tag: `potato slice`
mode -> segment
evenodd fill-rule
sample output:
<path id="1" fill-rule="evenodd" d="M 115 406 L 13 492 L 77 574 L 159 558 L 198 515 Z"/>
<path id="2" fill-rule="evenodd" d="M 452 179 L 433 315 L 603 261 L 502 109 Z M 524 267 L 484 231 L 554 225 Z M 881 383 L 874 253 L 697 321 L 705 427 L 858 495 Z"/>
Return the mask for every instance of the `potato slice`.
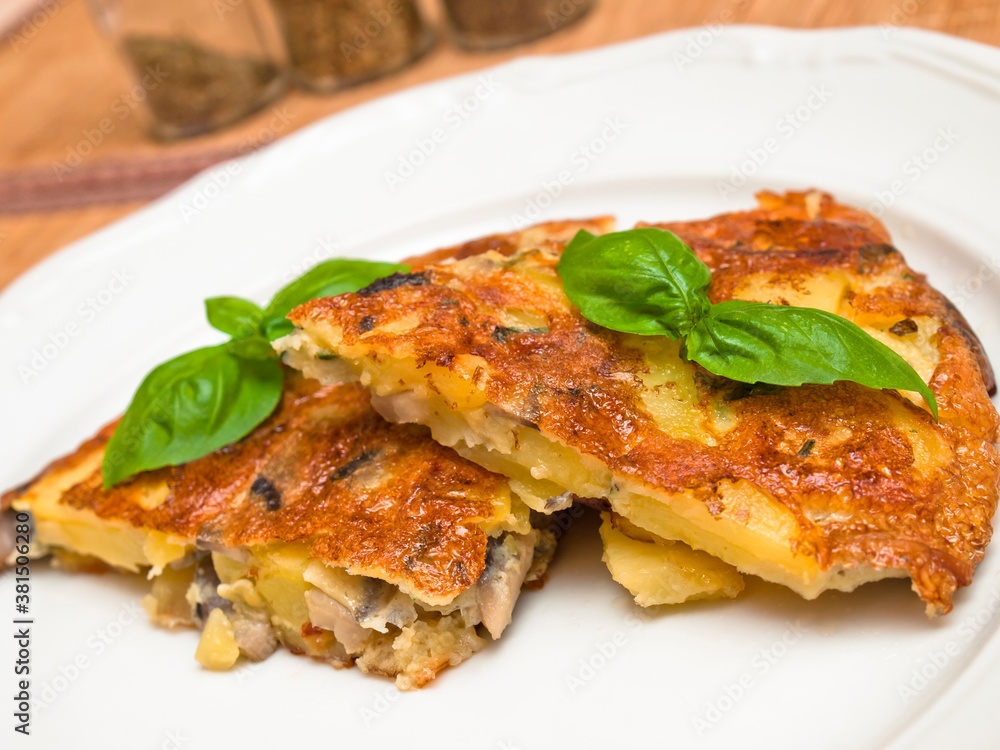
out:
<path id="1" fill-rule="evenodd" d="M 744 589 L 743 577 L 736 569 L 704 552 L 692 549 L 684 544 L 661 539 L 639 529 L 622 518 L 603 512 L 600 532 L 604 547 L 603 559 L 615 581 L 627 588 L 640 606 L 682 603 L 689 600 L 734 597 Z"/>

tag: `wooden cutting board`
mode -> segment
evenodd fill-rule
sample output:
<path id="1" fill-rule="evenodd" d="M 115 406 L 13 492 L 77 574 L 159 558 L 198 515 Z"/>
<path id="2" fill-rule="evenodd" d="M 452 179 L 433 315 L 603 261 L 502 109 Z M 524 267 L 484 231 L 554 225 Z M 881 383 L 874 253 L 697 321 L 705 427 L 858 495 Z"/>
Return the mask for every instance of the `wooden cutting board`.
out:
<path id="1" fill-rule="evenodd" d="M 211 163 L 286 135 L 322 117 L 409 86 L 489 66 L 523 55 L 583 50 L 668 30 L 705 24 L 734 23 L 768 24 L 797 28 L 891 24 L 933 29 L 1000 46 L 1000 3 L 969 0 L 731 0 L 675 2 L 660 0 L 599 0 L 596 9 L 582 22 L 553 36 L 513 50 L 475 54 L 460 51 L 443 39 L 418 63 L 395 76 L 329 96 L 315 96 L 292 90 L 273 106 L 225 131 L 176 143 L 162 144 L 147 138 L 139 108 L 122 117 L 122 98 L 133 85 L 110 43 L 96 29 L 83 0 L 46 0 L 21 25 L 2 33 L 0 48 L 0 233 L 0 288 L 56 249 L 132 211 Z M 58 166 L 82 151 L 88 152 L 68 176 Z M 437 2 L 421 0 L 432 22 L 440 26 Z M 111 132 L 94 134 L 96 124 L 114 117 Z"/>

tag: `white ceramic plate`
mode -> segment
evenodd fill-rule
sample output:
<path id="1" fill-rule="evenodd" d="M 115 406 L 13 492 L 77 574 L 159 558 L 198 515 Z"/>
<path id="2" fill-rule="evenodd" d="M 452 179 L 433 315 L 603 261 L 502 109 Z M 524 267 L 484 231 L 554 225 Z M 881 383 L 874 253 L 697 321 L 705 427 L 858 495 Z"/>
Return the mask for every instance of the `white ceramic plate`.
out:
<path id="1" fill-rule="evenodd" d="M 202 299 L 225 293 L 263 299 L 289 278 L 330 254 L 390 260 L 534 219 L 616 213 L 622 222 L 692 218 L 750 206 L 754 189 L 819 187 L 883 215 L 908 260 L 957 302 L 1000 364 L 1000 237 L 995 180 L 1000 171 L 1000 50 L 897 27 L 815 32 L 719 26 L 679 32 L 567 57 L 522 59 L 499 68 L 414 89 L 316 124 L 251 159 L 203 174 L 165 199 L 55 255 L 20 278 L 0 298 L 4 366 L 0 372 L 0 486 L 12 486 L 75 445 L 123 408 L 140 378 L 158 361 L 217 339 L 202 319 Z M 1000 558 L 993 549 L 949 617 L 929 623 L 918 600 L 900 580 L 808 601 L 759 582 L 735 602 L 685 606 L 648 616 L 608 578 L 592 518 L 570 532 L 544 591 L 525 595 L 504 638 L 419 693 L 399 695 L 388 681 L 278 653 L 265 663 L 224 674 L 206 673 L 193 662 L 196 633 L 158 631 L 132 610 L 142 582 L 38 570 L 33 574 L 32 729 L 37 746 L 65 747 L 86 737 L 105 746 L 208 748 L 363 741 L 421 747 L 531 748 L 650 741 L 657 746 L 858 748 L 993 747 L 1000 721 L 993 705 L 1000 692 Z M 14 690 L 12 638 L 0 638 L 2 695 Z M 0 611 L 13 612 L 13 580 L 9 573 L 0 585 Z M 3 733 L 15 722 L 7 708 Z"/>

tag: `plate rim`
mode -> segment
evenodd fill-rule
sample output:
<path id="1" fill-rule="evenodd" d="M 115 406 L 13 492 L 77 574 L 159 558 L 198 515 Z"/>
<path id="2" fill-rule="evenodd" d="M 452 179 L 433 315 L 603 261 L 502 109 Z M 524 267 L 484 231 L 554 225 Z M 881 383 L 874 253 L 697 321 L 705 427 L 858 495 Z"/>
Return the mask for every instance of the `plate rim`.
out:
<path id="1" fill-rule="evenodd" d="M 215 171 L 239 163 L 251 175 L 267 174 L 267 170 L 280 168 L 279 157 L 290 150 L 308 148 L 330 128 L 330 123 L 344 124 L 402 110 L 409 100 L 455 91 L 491 71 L 520 72 L 526 78 L 538 67 L 565 70 L 578 66 L 581 60 L 589 61 L 590 71 L 606 57 L 627 56 L 626 67 L 646 63 L 653 50 L 662 54 L 661 45 L 674 44 L 710 27 L 695 26 L 571 53 L 525 56 L 506 63 L 421 84 L 338 112 L 308 125 L 256 153 L 214 165 L 171 192 L 126 217 L 61 248 L 19 275 L 0 294 L 0 310 L 58 268 L 107 244 L 113 246 L 122 241 L 133 241 L 137 230 L 156 233 L 176 228 L 178 219 L 174 212 L 167 212 L 190 190 L 203 186 Z M 970 693 L 1000 687 L 1000 675 L 990 675 L 988 666 L 1000 664 L 1000 630 L 994 629 L 992 635 L 982 643 L 976 658 L 941 692 L 917 721 L 884 743 L 885 748 L 929 747 L 939 724 L 951 724 L 962 705 L 968 706 Z M 903 27 L 891 46 L 915 53 L 926 62 L 939 62 L 949 67 L 966 66 L 973 77 L 991 76 L 1000 91 L 1000 48 L 934 31 Z M 789 29 L 771 26 L 735 25 L 728 30 L 764 47 L 805 36 L 829 38 L 833 46 L 842 45 L 842 54 L 853 54 L 854 40 L 865 41 L 882 31 L 876 26 L 824 29 Z M 236 199 L 254 180 L 244 181 L 232 195 Z M 982 226 L 984 234 L 998 234 Z"/>

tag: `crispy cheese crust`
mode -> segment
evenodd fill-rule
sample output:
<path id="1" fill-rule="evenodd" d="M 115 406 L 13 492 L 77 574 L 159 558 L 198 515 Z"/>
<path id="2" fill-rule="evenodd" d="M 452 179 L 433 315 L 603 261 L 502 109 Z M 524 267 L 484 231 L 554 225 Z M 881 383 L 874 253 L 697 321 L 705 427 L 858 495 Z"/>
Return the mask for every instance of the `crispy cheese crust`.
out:
<path id="1" fill-rule="evenodd" d="M 288 370 L 282 400 L 273 414 L 247 437 L 195 462 L 142 473 L 105 491 L 99 466 L 118 421 L 110 423 L 73 453 L 56 460 L 31 481 L 0 496 L 0 511 L 13 507 L 34 513 L 36 554 L 52 553 L 59 565 L 80 571 L 149 570 L 153 591 L 144 603 L 153 621 L 168 627 L 194 625 L 204 629 L 196 658 L 209 669 L 229 669 L 240 655 L 255 661 L 267 657 L 281 641 L 291 650 L 343 666 L 356 662 L 363 671 L 395 677 L 401 690 L 423 687 L 443 668 L 459 663 L 504 631 L 521 588 L 542 586 L 559 530 L 545 518 L 529 519 L 529 510 L 512 492 L 507 479 L 462 458 L 432 440 L 423 427 L 389 424 L 370 408 L 368 390 L 349 384 L 322 385 Z M 470 243 L 434 252 L 434 260 L 477 254 L 483 247 Z M 569 223 L 525 232 L 570 237 L 579 225 Z M 595 232 L 609 227 L 607 219 L 584 224 Z M 493 243 L 493 249 L 512 253 L 517 247 Z M 407 261 L 421 268 L 430 258 L 413 258 Z"/>
<path id="2" fill-rule="evenodd" d="M 100 467 L 114 422 L 70 455 L 55 461 L 32 482 L 3 496 L 3 506 L 33 513 L 35 554 L 51 552 L 60 566 L 95 571 L 101 563 L 120 569 L 149 572 L 153 590 L 143 603 L 153 621 L 166 627 L 194 626 L 203 628 L 196 659 L 208 669 L 231 669 L 241 656 L 255 661 L 268 657 L 279 644 L 340 667 L 356 663 L 363 671 L 395 677 L 399 689 L 422 688 L 443 668 L 459 664 L 505 630 L 522 586 L 541 583 L 555 547 L 555 533 L 530 522 L 528 508 L 512 494 L 508 481 L 431 440 L 424 427 L 388 424 L 371 409 L 367 390 L 355 384 L 321 385 L 289 370 L 282 399 L 276 411 L 246 438 L 189 464 L 144 472 L 105 491 Z"/>
<path id="3" fill-rule="evenodd" d="M 519 231 L 490 235 L 406 259 L 402 262 L 410 266 L 412 271 L 421 271 L 430 266 L 446 261 L 463 260 L 487 252 L 495 252 L 508 257 L 523 249 L 541 247 L 557 251 L 579 231 L 585 230 L 595 234 L 602 234 L 613 230 L 615 224 L 614 217 L 603 216 L 589 219 L 546 222 L 528 227 Z"/>
<path id="4" fill-rule="evenodd" d="M 484 569 L 487 541 L 482 525 L 496 529 L 510 512 L 510 496 L 505 480 L 437 445 L 420 427 L 390 425 L 370 409 L 368 393 L 357 385 L 324 386 L 298 376 L 291 377 L 277 411 L 247 438 L 189 464 L 145 472 L 104 491 L 99 463 L 116 423 L 110 424 L 75 453 L 55 462 L 19 496 L 22 505 L 32 507 L 58 476 L 74 467 L 87 466 L 87 475 L 66 489 L 57 500 L 61 505 L 93 513 L 102 520 L 156 531 L 205 548 L 237 548 L 275 543 L 307 542 L 312 558 L 388 581 L 428 602 L 445 602 L 476 583 Z"/>
<path id="5" fill-rule="evenodd" d="M 761 208 L 702 221 L 661 225 L 679 234 L 713 271 L 712 301 L 740 298 L 823 308 L 852 320 L 909 360 L 933 389 L 942 411 L 937 425 L 915 395 L 869 389 L 853 383 L 789 388 L 750 386 L 719 378 L 683 359 L 673 341 L 614 333 L 589 323 L 567 302 L 556 272 L 558 244 L 518 250 L 509 258 L 494 252 L 434 266 L 351 295 L 312 301 L 289 315 L 300 330 L 279 343 L 296 359 L 320 350 L 337 353 L 376 395 L 375 405 L 392 419 L 426 423 L 440 440 L 467 456 L 551 494 L 559 490 L 608 498 L 615 512 L 660 537 L 683 540 L 748 572 L 785 584 L 810 598 L 827 588 L 849 589 L 880 577 L 909 575 L 931 614 L 950 611 L 954 590 L 968 584 L 991 536 L 998 484 L 997 414 L 988 397 L 994 379 L 978 342 L 954 307 L 906 264 L 878 220 L 817 192 L 761 195 Z"/>

